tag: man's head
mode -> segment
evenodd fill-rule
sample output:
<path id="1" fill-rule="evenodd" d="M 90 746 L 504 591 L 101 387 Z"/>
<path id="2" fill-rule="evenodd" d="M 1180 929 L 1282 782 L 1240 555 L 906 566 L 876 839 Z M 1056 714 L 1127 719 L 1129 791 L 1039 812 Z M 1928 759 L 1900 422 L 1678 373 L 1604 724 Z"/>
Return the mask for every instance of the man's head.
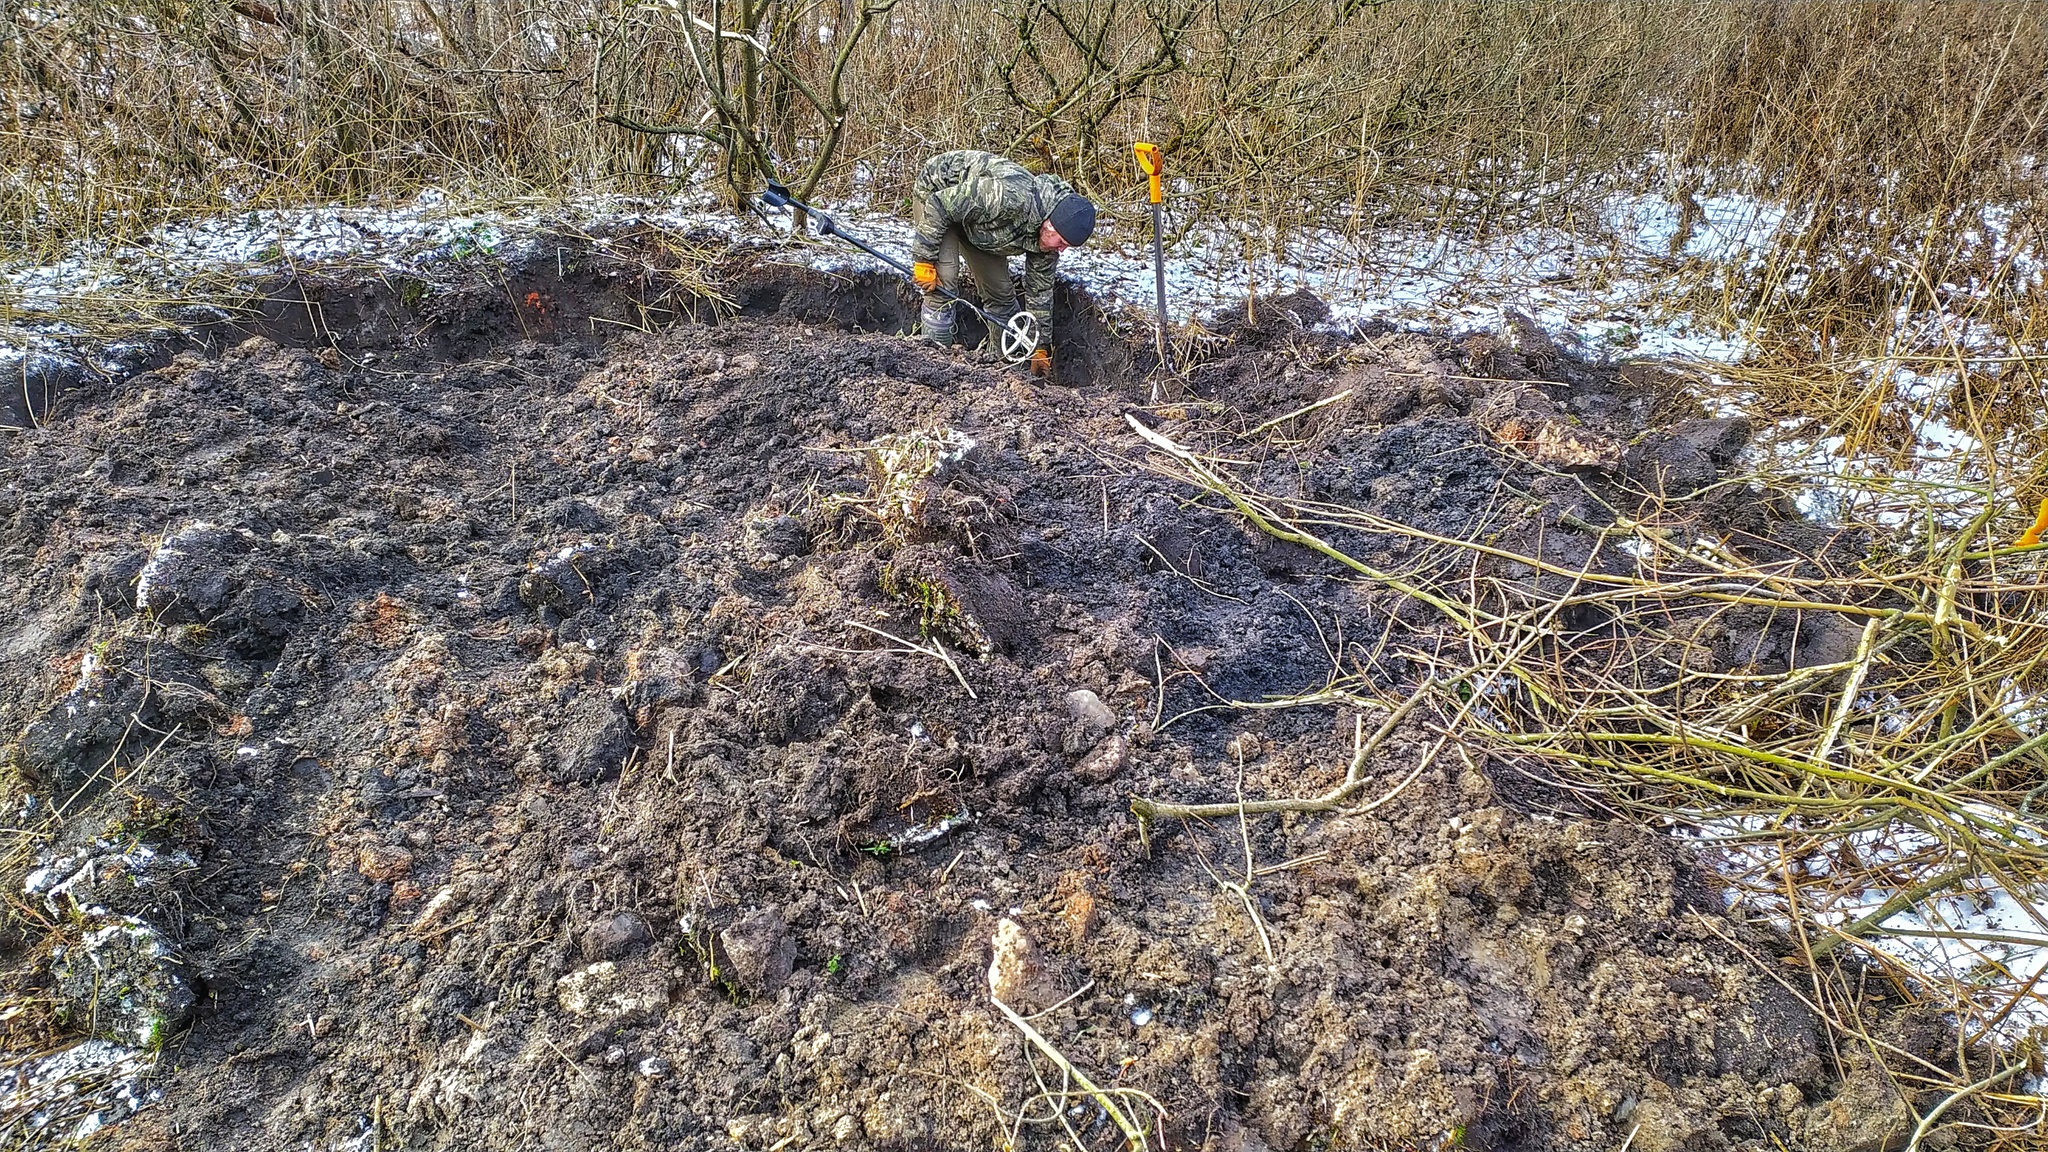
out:
<path id="1" fill-rule="evenodd" d="M 1084 244 L 1091 236 L 1095 226 L 1096 209 L 1091 201 L 1077 194 L 1069 193 L 1057 202 L 1041 226 L 1040 235 L 1041 247 L 1047 251 L 1054 252 Z"/>

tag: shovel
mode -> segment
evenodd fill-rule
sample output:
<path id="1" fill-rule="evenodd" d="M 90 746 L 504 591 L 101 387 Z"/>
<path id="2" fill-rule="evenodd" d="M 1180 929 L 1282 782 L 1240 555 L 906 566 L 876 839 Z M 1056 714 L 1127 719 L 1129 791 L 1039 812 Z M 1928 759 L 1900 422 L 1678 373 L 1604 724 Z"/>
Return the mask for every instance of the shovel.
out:
<path id="1" fill-rule="evenodd" d="M 940 286 L 936 291 L 973 311 L 989 326 L 990 331 L 999 333 L 999 351 L 1005 362 L 1020 364 L 1028 360 L 1041 343 L 1040 324 L 1029 312 L 1020 312 L 1008 318 L 999 317 L 955 292 Z M 773 207 L 800 209 L 816 222 L 821 235 L 842 239 L 886 264 L 914 282 L 914 274 L 911 268 L 843 229 L 827 214 L 793 197 L 786 186 L 770 179 L 758 199 Z"/>
<path id="2" fill-rule="evenodd" d="M 1161 149 L 1154 143 L 1138 142 L 1133 145 L 1138 164 L 1147 177 L 1151 214 L 1157 312 L 1157 347 L 1161 372 L 1170 374 L 1173 370 L 1167 331 L 1168 324 L 1162 238 L 1163 160 Z M 1155 379 L 1152 398 L 1155 403 L 1160 399 L 1158 385 Z"/>

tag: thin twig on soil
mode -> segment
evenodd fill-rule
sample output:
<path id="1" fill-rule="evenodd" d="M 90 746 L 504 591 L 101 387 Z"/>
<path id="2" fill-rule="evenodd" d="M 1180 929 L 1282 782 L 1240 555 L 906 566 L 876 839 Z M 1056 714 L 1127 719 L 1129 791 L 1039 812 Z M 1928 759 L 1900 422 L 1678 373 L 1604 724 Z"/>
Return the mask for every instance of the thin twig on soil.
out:
<path id="1" fill-rule="evenodd" d="M 1367 782 L 1364 773 L 1365 765 L 1396 727 L 1427 696 L 1432 685 L 1426 683 L 1393 710 L 1369 739 L 1361 739 L 1363 716 L 1355 719 L 1354 753 L 1344 779 L 1339 785 L 1319 797 L 1241 801 L 1237 803 L 1181 804 L 1141 797 L 1131 800 L 1131 811 L 1143 822 L 1172 818 L 1195 819 L 1275 812 L 1320 812 L 1338 809 Z"/>
<path id="2" fill-rule="evenodd" d="M 989 1002 L 1023 1034 L 1025 1038 L 1075 1082 L 1108 1115 L 1125 1137 L 1127 1148 L 1143 1152 L 1150 1147 L 1146 1131 L 1119 1102 L 1119 1097 L 1132 1097 L 1147 1103 L 1163 1117 L 1164 1108 L 1148 1094 L 1129 1088 L 1102 1089 L 1078 1069 L 1044 1036 L 1033 1027 L 1028 1021 L 992 994 Z"/>
<path id="3" fill-rule="evenodd" d="M 1336 393 L 1311 403 L 1286 414 L 1267 421 L 1243 434 L 1243 438 L 1248 439 L 1258 436 L 1287 422 L 1312 413 L 1322 408 L 1347 400 L 1353 393 L 1354 389 L 1346 388 Z"/>
<path id="4" fill-rule="evenodd" d="M 939 640 L 934 638 L 929 646 L 920 645 L 889 632 L 858 621 L 848 620 L 847 624 L 891 641 L 907 652 L 929 656 L 939 660 L 948 668 L 971 699 L 979 699 L 958 665 Z"/>

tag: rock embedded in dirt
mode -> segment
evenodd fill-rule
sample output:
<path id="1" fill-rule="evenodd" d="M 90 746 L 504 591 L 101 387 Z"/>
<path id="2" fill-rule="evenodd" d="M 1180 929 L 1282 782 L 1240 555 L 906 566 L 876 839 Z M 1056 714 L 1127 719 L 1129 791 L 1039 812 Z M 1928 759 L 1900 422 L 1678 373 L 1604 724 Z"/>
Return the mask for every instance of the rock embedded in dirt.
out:
<path id="1" fill-rule="evenodd" d="M 1117 715 L 1090 689 L 1078 689 L 1067 694 L 1065 702 L 1069 720 L 1061 735 L 1061 748 L 1069 757 L 1080 757 L 1100 747 L 1105 735 L 1113 731 L 1117 724 Z M 1113 773 L 1122 766 L 1105 760 L 1096 763 L 1089 771 Z M 1128 744 L 1123 748 L 1127 756 Z"/>
<path id="2" fill-rule="evenodd" d="M 1060 917 L 1069 930 L 1074 944 L 1079 947 L 1095 930 L 1099 921 L 1099 904 L 1096 896 L 1083 885 L 1071 892 L 1061 906 Z"/>
<path id="3" fill-rule="evenodd" d="M 1107 783 L 1121 774 L 1129 763 L 1131 752 L 1129 741 L 1120 736 L 1112 735 L 1105 738 L 1075 766 L 1075 775 L 1081 779 L 1096 784 Z"/>
<path id="4" fill-rule="evenodd" d="M 1069 718 L 1093 735 L 1099 736 L 1113 730 L 1117 721 L 1116 713 L 1106 705 L 1094 691 L 1083 688 L 1069 692 L 1064 699 Z"/>
<path id="5" fill-rule="evenodd" d="M 594 960 L 622 960 L 638 953 L 652 940 L 652 934 L 645 920 L 635 912 L 621 911 L 600 918 L 585 931 L 583 938 L 583 949 L 586 956 Z"/>
<path id="6" fill-rule="evenodd" d="M 789 927 L 779 906 L 770 906 L 750 914 L 720 931 L 718 941 L 725 960 L 722 971 L 741 989 L 754 997 L 772 995 L 787 982 L 792 972 L 796 955 L 796 943 L 789 933 Z"/>
<path id="7" fill-rule="evenodd" d="M 987 974 L 989 992 L 996 999 L 1022 1015 L 1030 1015 L 1054 1005 L 1065 996 L 1037 942 L 1017 920 L 1006 917 L 997 922 L 991 937 L 991 959 Z"/>
<path id="8" fill-rule="evenodd" d="M 666 976 L 643 965 L 624 965 L 608 960 L 597 962 L 562 977 L 555 985 L 555 1000 L 565 1011 L 582 1018 L 619 1021 L 644 1019 L 666 1006 L 668 997 Z"/>
<path id="9" fill-rule="evenodd" d="M 1694 1152 L 1715 1143 L 1716 1127 L 1710 1120 L 1670 1098 L 1669 1089 L 1662 1085 L 1654 1085 L 1652 1091 L 1666 1098 L 1654 1096 L 1640 1101 L 1621 1118 L 1632 1134 L 1631 1148 L 1651 1152 Z"/>
<path id="10" fill-rule="evenodd" d="M 59 1017 L 70 1026 L 152 1051 L 191 1019 L 197 1000 L 187 972 L 162 934 L 147 924 L 129 917 L 107 924 L 103 918 L 88 918 L 84 936 L 76 943 L 53 950 L 52 965 Z"/>

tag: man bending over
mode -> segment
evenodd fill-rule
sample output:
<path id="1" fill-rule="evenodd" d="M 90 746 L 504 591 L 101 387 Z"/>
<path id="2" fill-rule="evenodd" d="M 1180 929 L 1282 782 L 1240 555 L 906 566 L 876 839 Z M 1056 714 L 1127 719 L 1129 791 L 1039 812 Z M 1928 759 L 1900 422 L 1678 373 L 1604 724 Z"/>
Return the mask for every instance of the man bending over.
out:
<path id="1" fill-rule="evenodd" d="M 1007 257 L 1024 255 L 1023 305 L 1037 321 L 1041 342 L 1029 361 L 1033 374 L 1047 377 L 1051 371 L 1051 298 L 1058 252 L 1085 243 L 1093 233 L 1096 207 L 1059 176 L 1033 173 L 1018 163 L 986 151 L 960 150 L 936 155 L 925 164 L 915 184 L 912 254 L 914 277 L 924 294 L 919 327 L 924 338 L 944 348 L 955 342 L 954 302 L 938 291 L 941 287 L 958 294 L 963 264 L 987 313 L 1006 318 L 1019 311 Z M 1000 333 L 990 331 L 982 348 L 995 349 Z"/>

